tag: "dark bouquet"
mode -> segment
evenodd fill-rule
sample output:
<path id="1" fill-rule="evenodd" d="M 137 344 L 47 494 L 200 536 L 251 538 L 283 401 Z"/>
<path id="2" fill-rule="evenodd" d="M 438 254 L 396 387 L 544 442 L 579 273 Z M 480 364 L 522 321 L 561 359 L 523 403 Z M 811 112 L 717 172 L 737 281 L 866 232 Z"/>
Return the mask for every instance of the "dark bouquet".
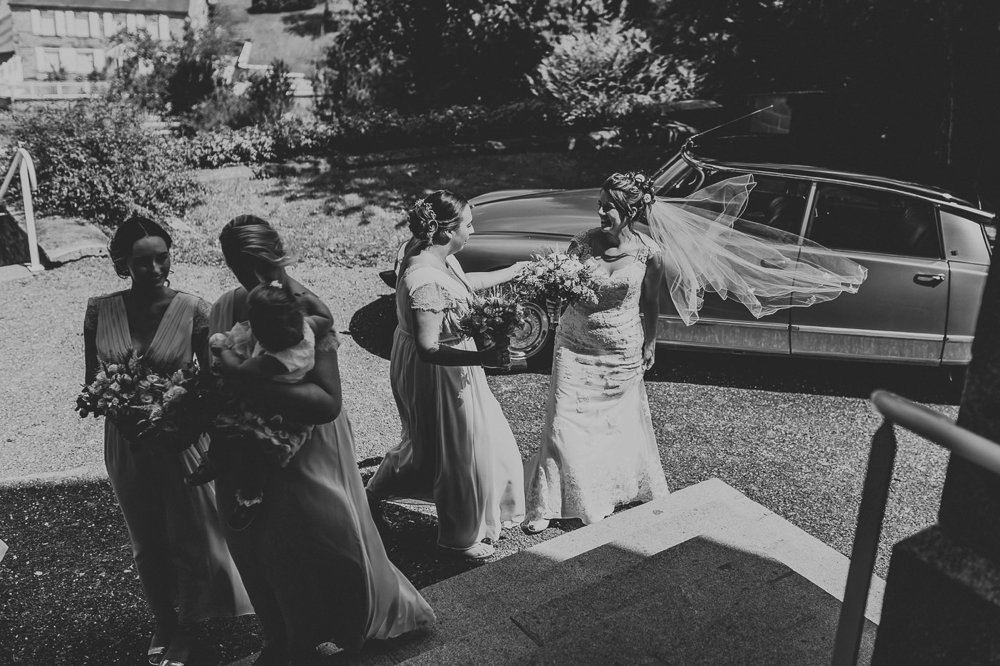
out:
<path id="1" fill-rule="evenodd" d="M 525 322 L 523 309 L 520 303 L 522 296 L 517 290 L 509 286 L 497 286 L 489 289 L 473 298 L 467 312 L 460 318 L 459 327 L 463 332 L 473 338 L 479 348 L 482 349 L 494 346 L 505 348 L 509 345 L 510 336 Z"/>

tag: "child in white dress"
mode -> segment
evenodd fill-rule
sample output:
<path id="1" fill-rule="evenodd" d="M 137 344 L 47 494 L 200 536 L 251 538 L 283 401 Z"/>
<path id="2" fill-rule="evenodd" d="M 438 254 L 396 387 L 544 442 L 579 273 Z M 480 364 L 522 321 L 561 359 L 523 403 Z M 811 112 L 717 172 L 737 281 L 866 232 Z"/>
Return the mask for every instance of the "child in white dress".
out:
<path id="1" fill-rule="evenodd" d="M 276 281 L 254 288 L 247 296 L 249 322 L 239 322 L 227 334 L 214 334 L 209 341 L 211 352 L 221 360 L 227 354 L 233 355 L 232 359 L 239 367 L 241 375 L 283 383 L 299 383 L 315 366 L 315 339 L 328 332 L 332 325 L 332 318 L 326 314 L 305 314 L 301 303 L 280 283 Z M 233 459 L 238 468 L 239 488 L 237 492 L 237 506 L 227 522 L 233 530 L 244 530 L 253 520 L 263 500 L 265 486 L 273 470 L 286 464 L 308 438 L 310 429 L 283 424 L 274 428 L 284 431 L 280 439 L 259 442 L 260 446 L 241 446 Z M 210 454 L 200 467 L 188 477 L 189 484 L 196 485 L 215 478 L 218 471 L 217 457 Z"/>

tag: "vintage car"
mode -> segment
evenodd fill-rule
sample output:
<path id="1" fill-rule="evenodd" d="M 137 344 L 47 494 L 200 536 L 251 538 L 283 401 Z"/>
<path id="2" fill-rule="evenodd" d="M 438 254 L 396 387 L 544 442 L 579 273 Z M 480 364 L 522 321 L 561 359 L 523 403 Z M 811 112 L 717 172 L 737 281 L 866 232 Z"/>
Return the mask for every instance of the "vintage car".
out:
<path id="1" fill-rule="evenodd" d="M 972 339 L 995 239 L 995 216 L 975 197 L 940 184 L 917 184 L 916 180 L 858 154 L 844 156 L 808 154 L 788 136 L 696 137 L 653 175 L 659 197 L 680 198 L 711 182 L 740 174 L 753 174 L 756 182 L 743 216 L 747 220 L 782 229 L 837 250 L 868 268 L 869 276 L 858 292 L 807 308 L 792 308 L 756 320 L 741 304 L 707 294 L 699 322 L 687 327 L 676 315 L 668 297 L 662 301 L 657 340 L 664 345 L 725 351 L 838 358 L 928 365 L 961 366 L 969 364 Z M 465 249 L 456 256 L 467 272 L 500 268 L 551 248 L 566 247 L 571 237 L 597 224 L 597 189 L 564 191 L 512 190 L 487 193 L 473 199 L 475 232 Z M 527 323 L 512 342 L 512 349 L 542 362 L 555 328 L 544 303 L 526 303 Z"/>

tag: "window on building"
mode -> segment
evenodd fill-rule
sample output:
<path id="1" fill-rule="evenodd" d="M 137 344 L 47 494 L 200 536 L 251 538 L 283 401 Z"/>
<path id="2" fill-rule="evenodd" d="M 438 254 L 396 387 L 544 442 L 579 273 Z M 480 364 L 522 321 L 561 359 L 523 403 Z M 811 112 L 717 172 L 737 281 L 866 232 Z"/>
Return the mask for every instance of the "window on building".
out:
<path id="1" fill-rule="evenodd" d="M 40 49 L 38 67 L 40 76 L 58 76 L 63 70 L 60 55 L 60 51 L 57 47 Z"/>
<path id="2" fill-rule="evenodd" d="M 39 12 L 39 19 L 38 34 L 42 36 L 53 36 L 56 34 L 55 21 L 55 10 L 43 10 Z"/>
<path id="3" fill-rule="evenodd" d="M 90 28 L 90 22 L 88 13 L 84 12 L 73 12 L 73 27 L 71 33 L 76 36 L 85 37 L 98 36 L 96 35 L 91 35 Z"/>

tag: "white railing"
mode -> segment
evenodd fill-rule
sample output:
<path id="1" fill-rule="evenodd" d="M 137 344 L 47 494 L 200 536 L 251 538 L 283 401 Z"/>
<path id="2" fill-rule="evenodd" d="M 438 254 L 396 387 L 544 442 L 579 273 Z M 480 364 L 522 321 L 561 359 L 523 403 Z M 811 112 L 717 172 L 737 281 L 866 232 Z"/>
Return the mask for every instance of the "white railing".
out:
<path id="1" fill-rule="evenodd" d="M 37 191 L 37 178 L 32 158 L 26 149 L 19 143 L 10 163 L 6 176 L 0 188 L 0 202 L 2 202 L 16 173 L 20 175 L 20 185 L 22 194 L 26 231 L 28 238 L 30 264 L 28 266 L 29 271 L 34 272 L 44 271 L 44 267 L 40 261 L 32 199 L 32 194 Z"/>

